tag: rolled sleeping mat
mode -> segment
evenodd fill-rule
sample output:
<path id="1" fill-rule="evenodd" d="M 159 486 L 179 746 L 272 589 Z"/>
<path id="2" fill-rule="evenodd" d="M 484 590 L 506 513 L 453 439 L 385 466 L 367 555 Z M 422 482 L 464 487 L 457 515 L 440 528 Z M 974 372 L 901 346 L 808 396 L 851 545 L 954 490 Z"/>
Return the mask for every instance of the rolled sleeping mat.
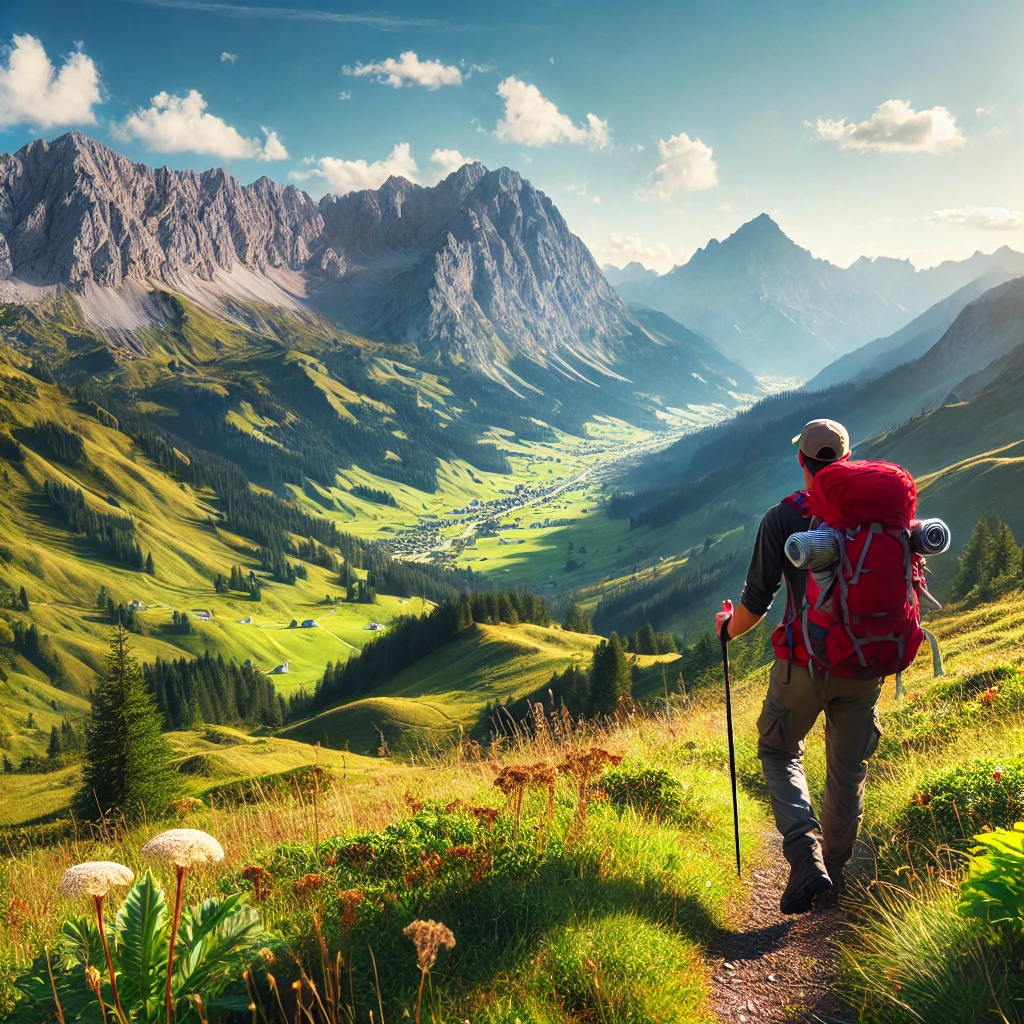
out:
<path id="1" fill-rule="evenodd" d="M 792 534 L 785 543 L 785 555 L 796 568 L 811 570 L 820 569 L 834 564 L 838 561 L 840 552 L 839 541 L 839 531 L 828 527 L 819 528 Z"/>
<path id="2" fill-rule="evenodd" d="M 912 550 L 919 554 L 926 555 L 935 555 L 947 552 L 951 544 L 951 530 L 941 519 L 931 518 L 915 523 L 911 531 L 910 545 Z"/>

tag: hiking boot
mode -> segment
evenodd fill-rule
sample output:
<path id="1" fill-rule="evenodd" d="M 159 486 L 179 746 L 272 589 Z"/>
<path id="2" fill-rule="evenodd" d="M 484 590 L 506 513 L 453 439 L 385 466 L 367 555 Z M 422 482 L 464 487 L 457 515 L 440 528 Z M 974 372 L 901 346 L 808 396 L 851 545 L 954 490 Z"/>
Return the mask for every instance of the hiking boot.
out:
<path id="1" fill-rule="evenodd" d="M 832 888 L 832 882 L 830 878 L 812 856 L 809 855 L 791 867 L 789 880 L 780 900 L 780 912 L 788 915 L 805 913 L 811 910 L 815 899 Z"/>
<path id="2" fill-rule="evenodd" d="M 840 898 L 846 894 L 847 885 L 844 867 L 836 864 L 829 864 L 826 860 L 825 865 L 826 871 L 832 883 L 832 887 L 817 897 L 814 902 L 815 908 L 823 910 L 837 908 Z"/>
<path id="3" fill-rule="evenodd" d="M 834 864 L 830 864 L 826 859 L 825 864 L 825 869 L 832 883 L 831 894 L 837 897 L 845 895 L 847 888 L 847 884 L 844 865 Z"/>

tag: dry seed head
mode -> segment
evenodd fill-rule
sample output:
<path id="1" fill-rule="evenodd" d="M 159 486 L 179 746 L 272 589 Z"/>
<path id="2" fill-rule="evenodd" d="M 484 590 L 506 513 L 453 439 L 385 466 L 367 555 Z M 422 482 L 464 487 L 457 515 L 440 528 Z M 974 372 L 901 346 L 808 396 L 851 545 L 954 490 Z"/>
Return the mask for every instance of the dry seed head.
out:
<path id="1" fill-rule="evenodd" d="M 456 944 L 455 937 L 449 928 L 442 923 L 431 920 L 414 920 L 403 930 L 403 934 L 412 940 L 416 949 L 418 965 L 421 971 L 429 971 L 435 963 L 441 945 L 451 950 Z"/>
<path id="2" fill-rule="evenodd" d="M 508 797 L 522 790 L 530 781 L 532 772 L 530 766 L 522 765 L 509 765 L 501 768 L 492 784 Z"/>
<path id="3" fill-rule="evenodd" d="M 100 996 L 102 977 L 98 969 L 92 965 L 88 965 L 85 971 L 87 986 L 95 995 Z"/>
<path id="4" fill-rule="evenodd" d="M 131 885 L 134 880 L 134 873 L 127 867 L 115 862 L 98 861 L 81 863 L 68 868 L 62 877 L 58 887 L 58 892 L 61 896 L 72 898 L 88 895 L 95 897 L 105 896 L 111 888 Z"/>
<path id="5" fill-rule="evenodd" d="M 224 850 L 216 839 L 204 831 L 193 829 L 171 829 L 154 837 L 143 846 L 141 851 L 143 855 L 152 860 L 180 868 L 191 868 L 197 865 L 218 863 L 224 860 Z"/>

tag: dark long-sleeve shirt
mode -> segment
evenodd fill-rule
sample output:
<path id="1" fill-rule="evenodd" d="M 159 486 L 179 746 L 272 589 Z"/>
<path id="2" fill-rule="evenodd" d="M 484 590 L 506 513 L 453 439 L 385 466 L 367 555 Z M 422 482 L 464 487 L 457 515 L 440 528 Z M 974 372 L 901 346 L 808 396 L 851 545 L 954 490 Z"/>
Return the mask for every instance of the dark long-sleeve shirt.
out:
<path id="1" fill-rule="evenodd" d="M 741 596 L 741 603 L 754 615 L 763 615 L 769 610 L 783 580 L 787 586 L 787 604 L 797 611 L 802 605 L 806 588 L 806 571 L 795 568 L 785 554 L 784 547 L 789 535 L 809 529 L 810 521 L 791 505 L 782 501 L 768 510 L 763 517 L 758 529 L 744 587 Z"/>

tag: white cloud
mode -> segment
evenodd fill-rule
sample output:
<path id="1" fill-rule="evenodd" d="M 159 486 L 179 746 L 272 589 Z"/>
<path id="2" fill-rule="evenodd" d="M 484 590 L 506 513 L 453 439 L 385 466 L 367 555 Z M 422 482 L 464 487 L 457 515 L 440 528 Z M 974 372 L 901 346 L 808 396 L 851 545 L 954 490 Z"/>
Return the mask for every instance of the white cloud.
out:
<path id="1" fill-rule="evenodd" d="M 634 153 L 642 152 L 645 150 L 645 146 L 639 143 L 635 143 L 630 145 L 629 152 Z"/>
<path id="2" fill-rule="evenodd" d="M 441 180 L 459 169 L 466 164 L 474 162 L 474 158 L 463 156 L 458 150 L 437 148 L 431 155 L 430 161 L 434 171 L 434 175 L 437 180 Z"/>
<path id="3" fill-rule="evenodd" d="M 981 229 L 1006 231 L 1019 229 L 1024 226 L 1024 211 L 1016 211 L 998 207 L 981 207 L 971 205 L 957 208 L 950 208 L 936 211 L 924 219 L 933 222 L 960 225 Z"/>
<path id="4" fill-rule="evenodd" d="M 377 189 L 391 176 L 400 176 L 418 184 L 435 184 L 466 164 L 474 162 L 474 158 L 465 156 L 455 149 L 436 148 L 429 158 L 430 168 L 422 174 L 411 152 L 411 146 L 408 142 L 395 145 L 386 158 L 372 162 L 325 157 L 321 158 L 305 157 L 301 162 L 308 170 L 294 171 L 288 176 L 295 182 L 305 182 L 315 178 L 323 179 L 330 192 L 340 195 L 365 189 Z"/>
<path id="5" fill-rule="evenodd" d="M 237 55 L 226 51 L 223 51 L 220 56 L 220 61 L 226 63 L 234 64 L 237 60 Z"/>
<path id="6" fill-rule="evenodd" d="M 589 246 L 599 264 L 622 267 L 631 262 L 639 262 L 647 268 L 663 272 L 671 269 L 675 262 L 673 252 L 667 244 L 663 243 L 646 244 L 637 234 L 617 232 L 612 232 L 608 237 Z"/>
<path id="7" fill-rule="evenodd" d="M 291 179 L 304 182 L 312 177 L 320 177 L 326 182 L 329 191 L 341 195 L 354 191 L 379 188 L 390 176 L 399 176 L 415 181 L 418 175 L 418 167 L 411 154 L 410 143 L 395 144 L 387 158 L 369 163 L 364 160 L 349 160 L 327 157 L 308 161 L 313 170 L 291 173 Z"/>
<path id="8" fill-rule="evenodd" d="M 98 70 L 91 58 L 78 51 L 69 54 L 58 72 L 48 57 L 40 40 L 30 35 L 13 35 L 11 47 L 5 47 L 6 64 L 0 59 L 0 129 L 25 124 L 42 129 L 68 125 L 97 123 L 92 107 L 101 102 Z"/>
<path id="9" fill-rule="evenodd" d="M 346 101 L 351 99 L 351 91 L 343 91 L 339 93 L 339 100 Z"/>
<path id="10" fill-rule="evenodd" d="M 124 140 L 135 139 L 143 142 L 149 150 L 159 152 L 193 152 L 211 155 L 223 159 L 254 159 L 260 161 L 286 160 L 289 154 L 275 132 L 262 128 L 265 139 L 247 138 L 221 118 L 207 112 L 207 104 L 198 90 L 191 90 L 184 98 L 162 92 L 152 98 L 150 107 L 134 111 L 122 122 L 111 126 L 112 134 Z"/>
<path id="11" fill-rule="evenodd" d="M 463 74 L 457 66 L 445 65 L 439 60 L 421 60 L 415 52 L 411 50 L 402 53 L 398 59 L 388 58 L 381 62 L 366 64 L 359 64 L 355 67 L 344 66 L 342 70 L 345 75 L 360 77 L 372 76 L 379 83 L 389 85 L 397 89 L 405 85 L 418 85 L 433 91 L 445 86 L 460 86 L 463 81 Z"/>
<path id="12" fill-rule="evenodd" d="M 850 122 L 846 117 L 836 120 L 818 118 L 816 125 L 806 121 L 805 126 L 813 128 L 817 137 L 824 141 L 836 143 L 840 148 L 864 151 L 871 150 L 893 153 L 922 153 L 940 155 L 962 147 L 965 143 L 965 139 L 953 116 L 947 108 L 940 106 L 916 112 L 908 101 L 891 99 L 880 104 L 870 119 L 857 123 Z"/>
<path id="13" fill-rule="evenodd" d="M 718 185 L 717 165 L 713 158 L 713 149 L 700 139 L 692 139 L 685 133 L 671 136 L 668 140 L 659 139 L 657 143 L 660 161 L 654 172 L 649 176 L 646 187 L 637 191 L 637 198 L 667 201 L 677 192 L 701 191 L 713 188 Z"/>
<path id="14" fill-rule="evenodd" d="M 510 76 L 498 85 L 497 92 L 505 104 L 504 114 L 497 124 L 495 134 L 501 140 L 532 147 L 543 147 L 553 144 L 568 143 L 588 146 L 595 149 L 611 147 L 611 135 L 608 122 L 591 113 L 587 114 L 585 123 L 576 124 L 566 115 L 559 111 L 556 105 L 544 97 L 537 87 Z"/>

